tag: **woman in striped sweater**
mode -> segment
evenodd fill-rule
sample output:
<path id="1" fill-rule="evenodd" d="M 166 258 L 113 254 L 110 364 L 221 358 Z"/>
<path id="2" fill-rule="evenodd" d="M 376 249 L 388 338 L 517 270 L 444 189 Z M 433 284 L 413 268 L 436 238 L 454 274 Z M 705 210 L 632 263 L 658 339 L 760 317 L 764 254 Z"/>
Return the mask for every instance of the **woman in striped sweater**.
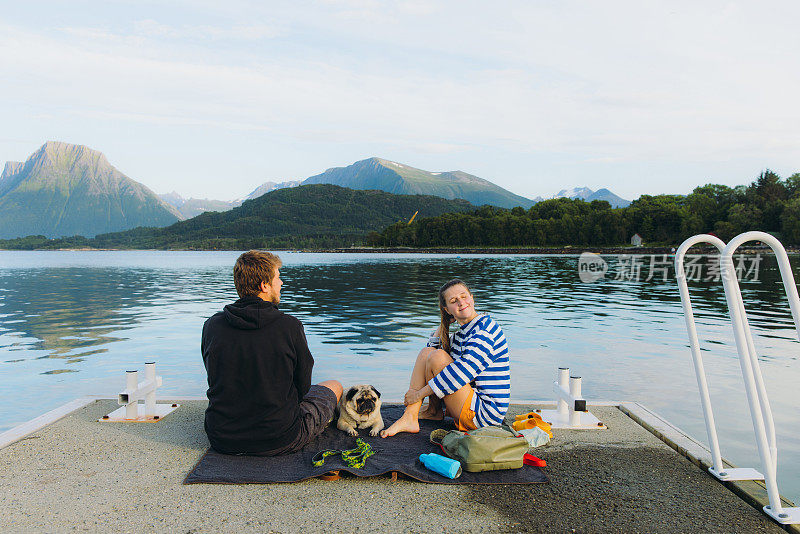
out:
<path id="1" fill-rule="evenodd" d="M 418 419 L 443 419 L 442 400 L 459 430 L 466 431 L 479 427 L 501 424 L 508 408 L 510 396 L 510 374 L 508 349 L 505 337 L 499 325 L 488 314 L 480 314 L 475 311 L 473 296 L 464 281 L 456 279 L 445 283 L 439 291 L 440 325 L 427 347 L 419 353 L 411 376 L 410 387 L 405 396 L 405 411 L 401 418 L 380 434 L 384 438 L 400 432 L 419 432 Z M 459 330 L 450 338 L 450 325 L 454 322 L 459 323 Z M 422 400 L 429 397 L 428 408 L 421 412 Z"/>

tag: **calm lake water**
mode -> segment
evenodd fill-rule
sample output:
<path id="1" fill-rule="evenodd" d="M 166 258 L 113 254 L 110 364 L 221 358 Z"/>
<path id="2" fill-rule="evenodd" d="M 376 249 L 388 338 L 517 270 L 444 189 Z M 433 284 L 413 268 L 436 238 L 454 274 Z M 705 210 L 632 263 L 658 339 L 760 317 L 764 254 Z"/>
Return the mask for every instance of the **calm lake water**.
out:
<path id="1" fill-rule="evenodd" d="M 281 309 L 302 319 L 315 361 L 314 380 L 337 378 L 345 384 L 373 383 L 387 399 L 400 399 L 405 392 L 411 363 L 437 322 L 436 291 L 441 283 L 456 276 L 473 283 L 477 309 L 492 313 L 506 333 L 512 357 L 512 400 L 552 398 L 551 387 L 558 366 L 567 366 L 583 378 L 583 395 L 591 400 L 631 400 L 641 402 L 702 441 L 707 441 L 678 292 L 671 269 L 665 282 L 661 272 L 647 282 L 649 258 L 645 258 L 641 281 L 607 279 L 588 284 L 578 280 L 577 256 L 546 256 L 282 253 L 284 284 Z M 154 360 L 165 382 L 160 395 L 205 395 L 206 381 L 199 348 L 201 327 L 206 318 L 237 297 L 231 280 L 235 252 L 0 252 L 0 432 L 85 394 L 115 394 L 124 388 L 124 371 Z M 800 502 L 800 361 L 800 351 L 773 257 L 762 259 L 758 279 L 741 283 L 777 425 L 781 492 Z M 690 284 L 723 453 L 738 465 L 760 467 L 737 357 L 721 284 L 711 281 Z M 613 271 L 620 258 L 608 256 Z"/>

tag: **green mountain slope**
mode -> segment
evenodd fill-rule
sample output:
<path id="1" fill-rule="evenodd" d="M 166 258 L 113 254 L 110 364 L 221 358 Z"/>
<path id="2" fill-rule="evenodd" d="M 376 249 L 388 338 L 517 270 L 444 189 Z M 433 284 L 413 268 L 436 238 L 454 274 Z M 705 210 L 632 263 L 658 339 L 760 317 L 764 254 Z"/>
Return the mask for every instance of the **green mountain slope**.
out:
<path id="1" fill-rule="evenodd" d="M 179 218 L 177 212 L 158 198 L 151 190 L 132 180 L 110 165 L 103 154 L 83 146 L 48 141 L 23 164 L 8 162 L 0 179 L 0 238 L 10 238 L 37 234 L 52 237 L 77 235 L 92 236 L 96 234 L 126 229 L 144 225 L 161 226 L 173 223 Z"/>
<path id="2" fill-rule="evenodd" d="M 354 190 L 326 184 L 279 189 L 245 202 L 241 206 L 225 212 L 209 212 L 164 228 L 139 228 L 128 231 L 97 236 L 89 245 L 99 247 L 142 248 L 251 248 L 276 246 L 287 247 L 349 245 L 354 236 L 362 237 L 367 232 L 380 230 L 400 220 L 408 220 L 419 210 L 418 218 L 469 210 L 475 207 L 463 200 L 448 200 L 432 196 L 412 195 L 397 195 L 375 190 Z"/>
<path id="3" fill-rule="evenodd" d="M 302 185 L 329 183 L 353 189 L 375 189 L 397 194 L 417 194 L 432 195 L 450 199 L 460 198 L 465 199 L 475 205 L 487 204 L 508 208 L 521 206 L 527 209 L 533 205 L 534 201 L 512 193 L 484 179 L 459 171 L 451 171 L 434 173 L 378 158 L 371 158 L 354 163 L 347 167 L 330 168 L 321 174 L 306 179 Z"/>

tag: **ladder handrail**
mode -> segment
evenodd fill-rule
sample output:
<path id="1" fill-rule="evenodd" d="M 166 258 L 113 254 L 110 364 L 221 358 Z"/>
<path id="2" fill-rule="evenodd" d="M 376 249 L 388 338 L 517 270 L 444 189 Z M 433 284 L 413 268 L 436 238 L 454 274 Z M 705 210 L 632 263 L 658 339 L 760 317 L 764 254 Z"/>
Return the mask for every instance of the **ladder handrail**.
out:
<path id="1" fill-rule="evenodd" d="M 688 289 L 684 265 L 684 258 L 687 251 L 693 246 L 700 243 L 706 243 L 714 245 L 719 251 L 721 255 L 725 245 L 723 241 L 715 236 L 706 234 L 701 234 L 689 238 L 680 245 L 675 254 L 675 269 L 684 315 L 687 330 L 703 409 L 705 424 L 709 440 L 712 458 L 713 469 L 718 473 L 722 472 L 724 468 L 722 461 L 707 381 L 699 345 L 695 321 Z"/>
<path id="2" fill-rule="evenodd" d="M 800 340 L 800 300 L 788 256 L 782 243 L 776 238 L 770 234 L 764 232 L 754 231 L 743 233 L 737 236 L 730 241 L 723 252 L 723 256 L 727 256 L 730 260 L 730 265 L 732 268 L 732 257 L 736 249 L 746 242 L 753 241 L 760 241 L 768 245 L 772 249 L 775 254 L 786 293 L 798 336 L 798 340 Z"/>
<path id="3" fill-rule="evenodd" d="M 746 362 L 749 369 L 742 367 L 743 377 L 746 387 L 749 382 L 748 375 L 752 375 L 757 394 L 752 401 L 748 390 L 748 399 L 761 413 L 761 420 L 765 423 L 766 438 L 771 450 L 771 463 L 775 469 L 777 457 L 775 430 L 771 409 L 758 360 L 758 355 L 755 347 L 749 322 L 735 271 L 731 252 L 729 260 L 724 254 L 720 257 L 720 270 L 726 294 L 731 293 L 733 300 L 738 304 L 736 313 L 731 312 L 731 318 L 734 324 L 734 335 L 740 356 L 740 366 Z M 742 326 L 739 335 L 743 334 L 747 358 L 743 359 L 742 352 L 739 347 L 740 339 L 737 339 L 737 324 Z M 754 418 L 754 429 L 758 429 L 758 424 Z"/>
<path id="4" fill-rule="evenodd" d="M 720 257 L 720 269 L 727 301 L 734 329 L 735 338 L 758 447 L 765 474 L 765 481 L 771 509 L 774 513 L 779 515 L 783 513 L 780 496 L 777 485 L 777 446 L 773 418 L 756 353 L 739 285 L 733 265 L 733 255 L 737 248 L 748 241 L 760 241 L 770 246 L 776 257 L 795 326 L 800 338 L 800 301 L 789 261 L 784 247 L 775 237 L 764 232 L 753 231 L 741 234 L 732 239 L 724 249 Z"/>

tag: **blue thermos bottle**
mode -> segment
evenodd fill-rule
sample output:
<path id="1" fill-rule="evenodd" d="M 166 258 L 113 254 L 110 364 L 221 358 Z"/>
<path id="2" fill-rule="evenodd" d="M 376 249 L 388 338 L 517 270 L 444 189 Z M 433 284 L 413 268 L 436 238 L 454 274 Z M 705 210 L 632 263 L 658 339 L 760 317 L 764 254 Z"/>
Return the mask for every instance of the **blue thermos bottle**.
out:
<path id="1" fill-rule="evenodd" d="M 448 458 L 438 454 L 432 453 L 427 454 L 420 454 L 419 459 L 426 468 L 451 479 L 453 479 L 461 475 L 462 471 L 460 462 L 456 460 Z"/>

